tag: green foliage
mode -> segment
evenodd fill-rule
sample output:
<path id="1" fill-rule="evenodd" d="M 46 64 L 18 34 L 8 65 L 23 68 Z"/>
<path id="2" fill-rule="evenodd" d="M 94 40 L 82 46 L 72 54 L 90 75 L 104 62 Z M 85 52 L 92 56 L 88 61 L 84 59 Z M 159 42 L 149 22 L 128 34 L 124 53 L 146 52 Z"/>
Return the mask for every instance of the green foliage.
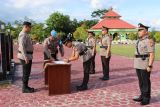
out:
<path id="1" fill-rule="evenodd" d="M 4 24 L 6 23 L 1 20 L 0 21 L 0 24 Z"/>
<path id="2" fill-rule="evenodd" d="M 67 34 L 67 33 L 72 32 L 75 30 L 76 26 L 76 22 L 77 22 L 75 18 L 73 21 L 71 21 L 69 16 L 67 15 L 63 15 L 62 13 L 56 12 L 52 14 L 51 14 L 47 20 L 46 19 L 46 23 L 47 25 L 49 30 L 51 31 L 53 29 L 57 31 L 58 32 L 63 32 Z"/>
<path id="3" fill-rule="evenodd" d="M 159 44 L 160 40 L 160 32 L 156 32 L 154 36 L 154 37 L 157 43 L 158 42 Z"/>
<path id="4" fill-rule="evenodd" d="M 113 39 L 116 40 L 120 40 L 120 38 L 121 37 L 117 36 Z"/>
<path id="5" fill-rule="evenodd" d="M 33 26 L 36 22 L 31 19 L 27 18 L 29 17 L 24 17 L 24 19 L 22 20 L 18 20 L 14 21 L 13 25 L 11 25 L 11 23 L 6 24 L 6 30 L 9 29 L 10 29 L 10 33 L 13 38 L 14 39 L 18 39 L 18 36 L 22 29 L 22 25 L 24 21 L 28 21 L 32 23 Z"/>
<path id="6" fill-rule="evenodd" d="M 151 32 L 149 32 L 149 36 L 152 38 L 154 38 L 154 37 L 156 33 L 155 29 L 153 28 Z"/>
<path id="7" fill-rule="evenodd" d="M 94 11 L 93 11 L 91 15 L 94 19 L 96 17 L 100 18 L 109 10 L 106 9 L 98 9 Z"/>
<path id="8" fill-rule="evenodd" d="M 92 27 L 93 26 L 98 23 L 98 20 L 84 20 L 82 21 L 81 21 L 78 23 L 79 27 L 84 24 L 86 25 L 88 29 Z"/>
<path id="9" fill-rule="evenodd" d="M 129 33 L 128 35 L 128 39 L 133 40 L 137 40 L 137 38 L 138 34 L 136 33 Z"/>
<path id="10" fill-rule="evenodd" d="M 31 35 L 32 35 L 32 39 L 36 41 L 40 41 L 40 42 L 44 40 L 45 36 L 45 32 L 43 28 L 44 26 L 44 24 L 40 23 L 36 24 L 38 23 L 34 23 L 32 28 Z"/>
<path id="11" fill-rule="evenodd" d="M 12 26 L 14 28 L 12 29 L 11 30 L 11 34 L 13 38 L 14 39 L 18 39 L 18 36 L 22 29 L 22 27 L 23 21 L 21 20 L 18 21 L 17 19 Z"/>
<path id="12" fill-rule="evenodd" d="M 63 36 L 69 34 L 67 33 L 72 33 L 76 31 L 76 27 L 77 29 L 81 31 L 79 32 L 78 30 L 78 34 L 77 31 L 76 33 L 76 37 L 79 39 L 85 39 L 87 35 L 86 30 L 90 28 L 98 22 L 98 20 L 83 20 L 78 22 L 77 19 L 70 20 L 70 17 L 67 15 L 63 15 L 63 14 L 58 12 L 54 12 L 54 13 L 50 15 L 48 19 L 47 18 L 46 23 L 38 23 L 33 20 L 28 18 L 29 17 L 24 17 L 24 19 L 22 20 L 15 20 L 12 25 L 11 23 L 6 24 L 6 29 L 10 29 L 10 34 L 12 35 L 13 39 L 18 39 L 18 36 L 22 29 L 22 25 L 24 21 L 28 21 L 32 23 L 32 27 L 31 36 L 33 40 L 41 42 L 42 41 L 50 35 L 50 31 L 54 29 L 58 32 L 59 32 L 60 38 Z M 0 21 L 1 23 L 5 23 L 2 21 Z M 84 26 L 85 24 L 85 28 Z M 78 28 L 79 26 L 80 28 Z M 6 31 L 7 33 L 7 30 Z"/>
<path id="13" fill-rule="evenodd" d="M 96 39 L 100 39 L 102 34 L 102 32 L 95 32 L 95 37 Z"/>
<path id="14" fill-rule="evenodd" d="M 84 23 L 82 26 L 77 28 L 75 32 L 74 31 L 73 35 L 76 40 L 81 40 L 85 41 L 86 37 L 87 39 L 87 34 L 86 29 L 87 31 L 87 27 Z"/>

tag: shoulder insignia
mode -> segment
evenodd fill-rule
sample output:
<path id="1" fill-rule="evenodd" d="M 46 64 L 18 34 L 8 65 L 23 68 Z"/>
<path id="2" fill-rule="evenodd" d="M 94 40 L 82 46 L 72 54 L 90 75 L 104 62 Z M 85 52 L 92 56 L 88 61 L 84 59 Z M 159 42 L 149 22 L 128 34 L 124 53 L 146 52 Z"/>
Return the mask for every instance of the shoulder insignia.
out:
<path id="1" fill-rule="evenodd" d="M 149 46 L 153 47 L 155 44 L 154 40 L 153 39 L 149 39 Z"/>

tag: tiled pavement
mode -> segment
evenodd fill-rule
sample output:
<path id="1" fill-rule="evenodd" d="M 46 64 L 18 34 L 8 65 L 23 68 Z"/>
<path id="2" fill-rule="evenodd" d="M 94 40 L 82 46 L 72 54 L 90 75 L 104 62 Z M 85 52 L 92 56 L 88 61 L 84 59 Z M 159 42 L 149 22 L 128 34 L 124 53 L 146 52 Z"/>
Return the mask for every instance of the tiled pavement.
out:
<path id="1" fill-rule="evenodd" d="M 135 71 L 132 66 L 133 66 L 133 59 L 129 59 L 125 57 L 117 56 L 113 55 L 111 59 L 110 70 L 110 80 L 108 81 L 102 81 L 98 78 L 102 76 L 102 73 L 100 59 L 99 55 L 96 56 L 96 74 L 90 76 L 89 86 L 89 90 L 80 92 L 76 91 L 75 86 L 80 84 L 82 80 L 83 73 L 82 72 L 82 65 L 80 60 L 76 62 L 72 62 L 71 80 L 71 84 L 72 88 L 71 94 L 60 95 L 52 96 L 48 96 L 48 92 L 47 88 L 44 84 L 44 79 L 42 70 L 43 60 L 42 47 L 40 46 L 35 46 L 34 61 L 33 59 L 32 73 L 30 79 L 29 84 L 38 90 L 37 92 L 30 94 L 23 94 L 21 91 L 21 67 L 19 64 L 17 67 L 16 75 L 14 84 L 9 86 L 5 88 L 0 88 L 0 107 L 140 107 L 139 103 L 133 102 L 132 99 L 134 96 L 139 95 L 138 83 Z M 160 62 L 155 62 L 154 64 L 154 68 L 151 76 L 152 86 L 152 97 L 150 107 L 160 107 L 160 67 L 158 66 Z M 69 55 L 70 51 L 69 49 L 66 49 L 66 53 L 67 52 L 66 56 Z M 16 47 L 14 50 L 15 50 L 16 53 Z M 18 61 L 17 59 L 14 60 Z"/>

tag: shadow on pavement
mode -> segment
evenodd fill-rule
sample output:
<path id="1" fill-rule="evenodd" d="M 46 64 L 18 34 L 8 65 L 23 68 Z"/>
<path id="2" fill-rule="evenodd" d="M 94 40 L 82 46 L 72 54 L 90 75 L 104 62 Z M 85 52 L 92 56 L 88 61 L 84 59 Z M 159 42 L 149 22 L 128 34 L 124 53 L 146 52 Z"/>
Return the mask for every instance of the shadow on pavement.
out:
<path id="1" fill-rule="evenodd" d="M 154 103 L 160 102 L 160 94 L 159 94 L 156 96 L 151 97 L 151 104 Z"/>

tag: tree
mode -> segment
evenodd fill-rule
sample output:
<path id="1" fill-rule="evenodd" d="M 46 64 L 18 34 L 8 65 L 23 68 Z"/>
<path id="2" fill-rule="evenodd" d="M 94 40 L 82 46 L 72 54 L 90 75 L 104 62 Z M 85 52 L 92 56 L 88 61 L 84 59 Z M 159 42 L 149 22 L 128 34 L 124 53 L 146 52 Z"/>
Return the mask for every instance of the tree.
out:
<path id="1" fill-rule="evenodd" d="M 155 38 L 154 37 L 156 33 L 155 29 L 154 27 L 150 33 L 149 31 L 149 35 L 151 38 Z"/>
<path id="2" fill-rule="evenodd" d="M 0 26 L 1 28 L 1 24 L 5 26 L 6 26 L 6 23 L 4 21 L 0 20 Z"/>
<path id="3" fill-rule="evenodd" d="M 132 40 L 136 40 L 137 39 L 137 35 L 139 34 L 136 33 L 129 33 L 128 35 L 128 39 Z"/>
<path id="4" fill-rule="evenodd" d="M 51 31 L 53 29 L 57 31 L 58 32 L 62 32 L 66 33 L 66 34 L 74 31 L 76 26 L 76 19 L 75 19 L 72 21 L 71 21 L 69 16 L 67 15 L 63 15 L 62 13 L 56 12 L 52 14 L 51 14 L 47 20 L 46 19 L 46 23 L 47 25 L 49 30 Z"/>
<path id="5" fill-rule="evenodd" d="M 25 16 L 23 20 L 15 20 L 13 24 L 14 25 L 8 24 L 8 28 L 9 27 L 11 31 L 11 35 L 13 38 L 14 39 L 18 39 L 18 36 L 22 29 L 22 26 L 24 21 L 28 21 L 32 23 L 33 27 L 35 23 L 36 25 L 36 22 L 31 19 L 29 19 L 29 18 Z"/>
<path id="6" fill-rule="evenodd" d="M 74 31 L 73 35 L 76 40 L 83 40 L 83 41 L 87 38 L 87 34 L 86 29 L 87 31 L 87 27 L 84 23 L 82 26 L 77 28 L 75 32 Z"/>
<path id="7" fill-rule="evenodd" d="M 98 9 L 94 11 L 93 11 L 91 15 L 93 18 L 97 18 L 96 17 L 100 18 L 109 10 L 105 9 Z"/>
<path id="8" fill-rule="evenodd" d="M 13 37 L 13 39 L 18 39 L 18 36 L 22 29 L 22 27 L 23 21 L 21 20 L 18 20 L 14 21 L 14 22 L 12 26 L 14 28 L 11 30 L 11 34 Z"/>
<path id="9" fill-rule="evenodd" d="M 157 43 L 158 42 L 159 44 L 160 40 L 160 32 L 156 32 L 154 36 Z"/>
<path id="10" fill-rule="evenodd" d="M 71 21 L 70 25 L 71 29 L 70 27 L 71 31 L 71 32 L 75 32 L 76 28 L 78 27 L 78 23 L 77 19 L 73 19 L 73 21 Z"/>
<path id="11" fill-rule="evenodd" d="M 0 24 L 4 24 L 6 23 L 1 20 L 0 21 Z"/>
<path id="12" fill-rule="evenodd" d="M 33 28 L 32 26 L 31 36 L 32 34 L 32 39 L 36 40 L 34 41 L 39 41 L 39 42 L 43 41 L 45 37 L 45 33 L 44 28 L 43 30 L 44 24 L 42 23 L 34 23 Z"/>
<path id="13" fill-rule="evenodd" d="M 85 24 L 88 29 L 92 27 L 93 26 L 98 23 L 98 20 L 84 20 L 82 21 L 81 21 L 78 23 L 79 27 L 84 24 Z"/>

